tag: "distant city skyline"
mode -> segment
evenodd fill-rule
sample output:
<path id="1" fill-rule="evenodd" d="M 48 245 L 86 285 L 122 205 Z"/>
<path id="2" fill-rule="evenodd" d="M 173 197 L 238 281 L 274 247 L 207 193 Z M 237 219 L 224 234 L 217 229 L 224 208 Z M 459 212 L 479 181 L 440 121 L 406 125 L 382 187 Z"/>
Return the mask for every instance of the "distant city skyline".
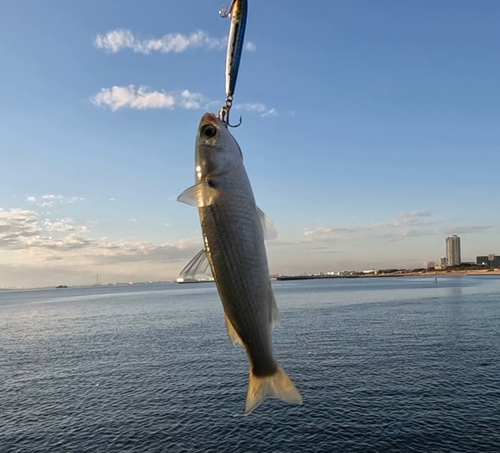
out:
<path id="1" fill-rule="evenodd" d="M 283 2 L 252 2 L 232 118 L 244 117 L 242 127 L 231 131 L 240 144 L 257 203 L 276 225 L 279 237 L 267 243 L 270 273 L 294 274 L 363 269 L 416 268 L 443 255 L 443 239 L 455 233 L 462 238 L 462 260 L 474 262 L 478 256 L 500 250 L 500 209 L 487 183 L 490 172 L 500 166 L 499 86 L 498 25 L 500 3 L 486 0 L 480 5 L 462 0 L 447 2 L 348 2 L 319 1 L 312 6 L 298 0 Z M 0 36 L 2 42 L 0 159 L 0 287 L 27 287 L 88 284 L 114 282 L 173 280 L 203 245 L 196 209 L 175 202 L 177 195 L 194 183 L 194 136 L 204 111 L 219 111 L 224 99 L 225 46 L 229 23 L 219 17 L 219 1 L 166 2 L 158 0 L 110 2 L 27 2 L 3 0 L 0 7 Z"/>

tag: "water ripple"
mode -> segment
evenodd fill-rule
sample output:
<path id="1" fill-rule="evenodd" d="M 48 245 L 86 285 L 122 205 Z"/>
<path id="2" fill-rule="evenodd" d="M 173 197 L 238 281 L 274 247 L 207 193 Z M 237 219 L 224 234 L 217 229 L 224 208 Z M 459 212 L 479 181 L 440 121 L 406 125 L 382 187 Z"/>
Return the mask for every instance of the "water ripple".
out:
<path id="1" fill-rule="evenodd" d="M 18 295 L 14 303 L 0 303 L 0 449 L 1 453 L 27 452 L 32 453 L 77 452 L 88 453 L 161 452 L 437 452 L 500 452 L 500 304 L 497 296 L 499 284 L 490 292 L 480 288 L 475 295 L 470 281 L 449 294 L 434 287 L 432 294 L 422 293 L 421 282 L 410 280 L 406 289 L 401 279 L 394 283 L 359 283 L 355 291 L 359 302 L 349 303 L 350 292 L 321 281 L 275 287 L 282 310 L 282 323 L 275 333 L 276 355 L 301 392 L 305 403 L 299 407 L 268 400 L 249 417 L 243 415 L 248 373 L 247 359 L 241 348 L 231 348 L 225 330 L 220 306 L 213 288 L 181 291 L 176 286 L 127 294 L 85 297 L 85 292 L 62 294 L 63 302 L 53 293 L 30 294 L 25 301 Z M 315 302 L 303 303 L 305 294 L 314 294 Z M 448 290 L 461 282 L 448 283 Z"/>

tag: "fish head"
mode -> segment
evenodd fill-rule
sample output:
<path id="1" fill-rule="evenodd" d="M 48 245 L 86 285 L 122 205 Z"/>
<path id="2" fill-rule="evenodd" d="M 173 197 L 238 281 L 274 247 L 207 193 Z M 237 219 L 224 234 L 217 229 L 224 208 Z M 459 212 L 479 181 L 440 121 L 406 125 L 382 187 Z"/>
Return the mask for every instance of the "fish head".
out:
<path id="1" fill-rule="evenodd" d="M 240 147 L 234 138 L 215 113 L 206 113 L 202 118 L 199 125 L 196 143 L 195 164 L 195 169 L 196 181 L 199 181 L 210 176 L 215 176 L 225 174 L 242 163 L 242 155 Z"/>

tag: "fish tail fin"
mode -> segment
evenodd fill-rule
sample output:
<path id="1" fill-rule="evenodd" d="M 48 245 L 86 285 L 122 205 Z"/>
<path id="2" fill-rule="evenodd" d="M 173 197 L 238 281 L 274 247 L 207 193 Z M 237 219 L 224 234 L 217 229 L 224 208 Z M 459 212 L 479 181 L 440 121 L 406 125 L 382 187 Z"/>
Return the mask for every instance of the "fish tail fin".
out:
<path id="1" fill-rule="evenodd" d="M 302 399 L 300 394 L 290 379 L 279 365 L 276 372 L 270 376 L 262 377 L 258 377 L 251 370 L 245 410 L 245 413 L 248 414 L 254 410 L 265 398 L 270 397 L 279 398 L 285 402 L 293 404 L 302 404 Z"/>

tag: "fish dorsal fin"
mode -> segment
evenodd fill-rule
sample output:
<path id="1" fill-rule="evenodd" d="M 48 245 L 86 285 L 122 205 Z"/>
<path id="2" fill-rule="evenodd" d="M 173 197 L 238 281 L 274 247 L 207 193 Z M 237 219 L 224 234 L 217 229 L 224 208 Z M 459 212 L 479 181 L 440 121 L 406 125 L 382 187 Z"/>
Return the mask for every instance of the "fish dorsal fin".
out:
<path id="1" fill-rule="evenodd" d="M 276 239 L 278 236 L 277 230 L 274 224 L 271 220 L 261 209 L 257 207 L 257 211 L 261 222 L 264 233 L 264 237 L 267 241 L 268 240 Z"/>
<path id="2" fill-rule="evenodd" d="M 229 337 L 232 344 L 234 346 L 238 343 L 243 346 L 243 342 L 238 334 L 235 329 L 232 323 L 229 319 L 227 315 L 225 317 L 226 325 Z"/>
<path id="3" fill-rule="evenodd" d="M 177 201 L 184 203 L 191 206 L 200 207 L 205 207 L 213 204 L 215 192 L 213 184 L 209 181 L 203 181 L 190 187 L 184 191 L 178 196 Z"/>
<path id="4" fill-rule="evenodd" d="M 205 249 L 202 249 L 184 268 L 178 276 L 185 279 L 194 278 L 198 275 L 204 275 L 211 276 L 211 271 L 208 258 L 206 254 Z"/>
<path id="5" fill-rule="evenodd" d="M 272 326 L 274 329 L 275 325 L 279 324 L 280 320 L 280 316 L 278 307 L 275 299 L 273 295 L 272 299 L 271 308 L 271 314 Z"/>

